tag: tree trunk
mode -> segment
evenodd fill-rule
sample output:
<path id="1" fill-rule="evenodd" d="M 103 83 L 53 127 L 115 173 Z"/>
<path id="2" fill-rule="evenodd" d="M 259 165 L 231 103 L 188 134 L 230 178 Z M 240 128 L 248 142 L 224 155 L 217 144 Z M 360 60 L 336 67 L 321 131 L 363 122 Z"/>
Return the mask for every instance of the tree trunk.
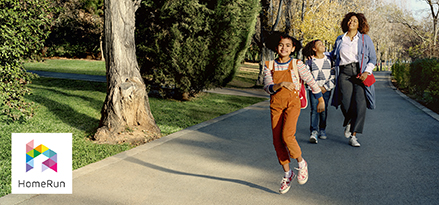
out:
<path id="1" fill-rule="evenodd" d="M 94 137 L 96 141 L 103 143 L 122 143 L 126 142 L 136 144 L 144 143 L 152 139 L 160 137 L 160 131 L 150 111 L 149 102 L 145 84 L 140 74 L 139 68 L 136 57 L 134 32 L 135 28 L 135 12 L 140 5 L 140 0 L 105 0 L 104 48 L 107 82 L 107 95 L 101 113 L 101 118 L 99 127 Z"/>
<path id="2" fill-rule="evenodd" d="M 273 0 L 265 0 L 263 3 L 263 8 L 268 9 L 270 10 L 265 12 L 261 12 L 260 17 L 261 28 L 261 32 L 260 32 L 262 45 L 261 48 L 261 60 L 259 64 L 259 71 L 258 78 L 256 82 L 257 86 L 263 85 L 263 81 L 264 75 L 263 76 L 264 62 L 266 61 L 273 60 L 274 58 L 274 52 L 267 48 L 265 44 L 266 40 L 270 34 L 274 31 L 278 30 L 278 25 L 281 17 L 282 7 L 282 1 L 284 0 L 279 0 L 278 14 L 274 24 L 272 26 L 266 24 L 271 24 L 271 22 L 273 22 L 274 15 L 273 14 Z M 272 30 L 267 30 L 267 26 L 270 29 Z"/>

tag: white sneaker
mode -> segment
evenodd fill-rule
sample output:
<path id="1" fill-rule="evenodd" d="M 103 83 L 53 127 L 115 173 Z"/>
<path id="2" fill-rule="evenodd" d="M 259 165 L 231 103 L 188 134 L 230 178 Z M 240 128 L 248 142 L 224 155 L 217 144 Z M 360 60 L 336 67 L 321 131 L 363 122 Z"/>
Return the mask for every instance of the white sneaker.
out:
<path id="1" fill-rule="evenodd" d="M 345 129 L 344 134 L 346 138 L 348 138 L 353 134 L 350 132 L 350 128 L 351 126 L 352 125 L 348 124 Z"/>
<path id="2" fill-rule="evenodd" d="M 294 168 L 299 171 L 298 172 L 297 177 L 298 183 L 302 185 L 306 183 L 308 179 L 308 166 L 306 161 L 305 160 L 305 165 L 304 167 Z"/>
<path id="3" fill-rule="evenodd" d="M 319 133 L 319 138 L 322 139 L 327 139 L 327 136 L 325 130 L 320 130 Z"/>
<path id="4" fill-rule="evenodd" d="M 295 178 L 295 176 L 294 172 L 291 172 L 291 176 L 289 178 L 285 178 L 285 177 L 282 179 L 281 184 L 279 191 L 280 194 L 284 194 L 285 193 L 289 190 L 291 185 L 291 181 Z"/>
<path id="5" fill-rule="evenodd" d="M 315 130 L 313 131 L 312 132 L 309 140 L 312 144 L 313 143 L 317 144 L 318 142 L 317 138 L 318 134 L 318 131 Z"/>
<path id="6" fill-rule="evenodd" d="M 360 147 L 360 144 L 357 140 L 356 136 L 351 136 L 349 142 L 350 145 L 356 147 Z"/>

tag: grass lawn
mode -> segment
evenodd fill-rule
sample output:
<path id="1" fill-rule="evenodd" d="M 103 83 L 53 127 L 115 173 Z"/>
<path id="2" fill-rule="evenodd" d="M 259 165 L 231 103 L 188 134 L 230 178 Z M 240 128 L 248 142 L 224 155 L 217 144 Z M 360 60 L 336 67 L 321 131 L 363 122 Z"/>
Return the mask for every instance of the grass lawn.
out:
<path id="1" fill-rule="evenodd" d="M 259 89 L 263 87 L 261 86 L 255 86 L 255 82 L 258 78 L 259 70 L 259 64 L 251 63 L 244 63 L 246 64 L 242 64 L 240 68 L 231 82 L 226 85 L 226 87 L 233 88 L 257 88 Z"/>
<path id="2" fill-rule="evenodd" d="M 42 62 L 25 62 L 24 67 L 28 70 L 47 71 L 51 72 L 70 73 L 81 74 L 106 76 L 105 61 L 76 60 L 66 59 L 46 59 Z M 241 66 L 235 77 L 226 87 L 235 88 L 260 88 L 255 86 L 255 81 L 257 80 L 259 71 L 259 64 L 253 63 L 246 63 L 241 65 Z"/>
<path id="3" fill-rule="evenodd" d="M 96 130 L 100 117 L 100 111 L 106 96 L 106 83 L 88 82 L 47 78 L 37 78 L 29 86 L 33 91 L 33 95 L 27 96 L 27 100 L 35 102 L 37 108 L 36 115 L 27 122 L 7 124 L 0 122 L 0 197 L 10 193 L 11 171 L 11 133 L 73 133 L 73 170 L 132 148 L 129 144 L 111 145 L 96 144 L 89 140 Z M 203 93 L 197 98 L 191 101 L 180 102 L 180 101 L 150 98 L 151 111 L 164 136 L 197 124 L 265 100 L 265 98 L 258 98 L 234 96 L 207 93 Z M 82 60 L 51 60 L 49 61 L 59 61 L 63 66 L 66 61 L 70 61 L 68 66 L 75 67 L 74 62 L 87 67 Z M 33 63 L 35 68 L 37 63 Z"/>
<path id="4" fill-rule="evenodd" d="M 42 62 L 25 62 L 24 67 L 28 70 L 47 71 L 51 72 L 68 73 L 82 74 L 91 75 L 96 75 L 105 76 L 106 74 L 105 62 L 103 61 L 80 60 L 66 59 L 46 59 Z"/>

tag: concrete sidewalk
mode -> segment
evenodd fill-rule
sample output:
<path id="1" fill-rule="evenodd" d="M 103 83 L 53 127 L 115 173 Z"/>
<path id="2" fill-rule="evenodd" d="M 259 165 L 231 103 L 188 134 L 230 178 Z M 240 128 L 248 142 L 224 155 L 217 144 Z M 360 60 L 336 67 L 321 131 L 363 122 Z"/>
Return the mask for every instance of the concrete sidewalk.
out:
<path id="1" fill-rule="evenodd" d="M 0 204 L 246 204 L 415 204 L 439 204 L 439 172 L 439 148 L 438 135 L 439 121 L 424 112 L 397 93 L 390 84 L 388 72 L 376 72 L 377 110 L 368 110 L 364 134 L 358 137 L 362 147 L 356 148 L 348 145 L 348 141 L 343 135 L 342 118 L 341 111 L 330 106 L 328 119 L 327 140 L 320 140 L 318 144 L 309 144 L 309 108 L 303 110 L 298 122 L 296 135 L 303 152 L 303 156 L 309 163 L 309 181 L 304 185 L 293 184 L 289 192 L 283 195 L 278 194 L 279 183 L 283 175 L 283 171 L 277 160 L 271 138 L 269 102 L 265 101 L 203 123 L 194 126 L 73 171 L 73 195 L 8 195 L 0 198 Z M 290 167 L 296 167 L 298 163 L 292 162 Z"/>
<path id="2" fill-rule="evenodd" d="M 38 75 L 42 77 L 56 78 L 63 79 L 80 80 L 84 81 L 103 82 L 107 82 L 106 80 L 106 76 L 90 75 L 79 74 L 67 73 L 61 73 L 53 72 L 41 71 L 27 70 L 27 72 L 33 73 Z"/>

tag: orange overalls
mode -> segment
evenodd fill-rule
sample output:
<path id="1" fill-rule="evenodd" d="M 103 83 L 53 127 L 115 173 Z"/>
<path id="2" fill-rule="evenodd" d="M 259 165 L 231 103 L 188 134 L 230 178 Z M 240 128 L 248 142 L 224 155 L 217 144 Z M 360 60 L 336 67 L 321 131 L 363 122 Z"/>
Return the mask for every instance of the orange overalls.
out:
<path id="1" fill-rule="evenodd" d="M 273 142 L 279 162 L 282 165 L 289 163 L 291 158 L 296 159 L 302 155 L 301 150 L 295 137 L 297 123 L 300 113 L 300 109 L 299 91 L 291 91 L 283 87 L 274 94 L 270 96 L 270 100 L 271 120 L 272 124 Z M 293 82 L 291 78 L 292 68 L 291 62 L 288 69 L 283 71 L 276 71 L 273 67 L 272 77 L 275 84 L 287 81 L 288 82 Z"/>

